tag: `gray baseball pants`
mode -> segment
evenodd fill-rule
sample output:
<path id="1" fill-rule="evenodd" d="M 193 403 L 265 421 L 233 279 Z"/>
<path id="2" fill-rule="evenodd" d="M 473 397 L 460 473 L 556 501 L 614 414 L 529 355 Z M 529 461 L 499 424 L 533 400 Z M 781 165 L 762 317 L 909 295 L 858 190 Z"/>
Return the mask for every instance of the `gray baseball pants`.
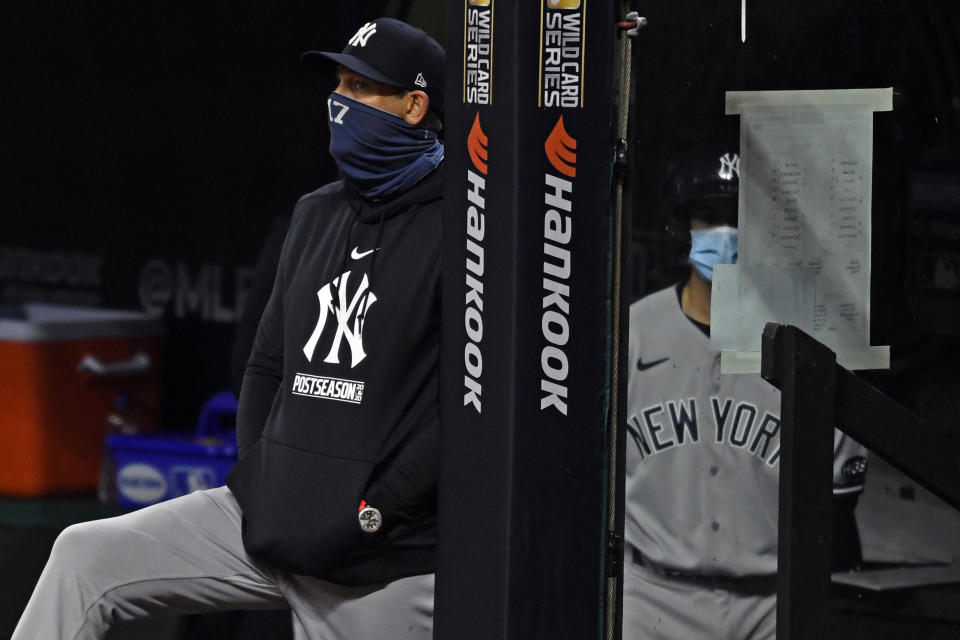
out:
<path id="1" fill-rule="evenodd" d="M 102 638 L 114 622 L 156 615 L 172 615 L 242 609 L 291 608 L 296 638 L 307 640 L 426 640 L 432 637 L 434 575 L 428 574 L 365 587 L 343 587 L 314 578 L 280 572 L 246 554 L 241 541 L 241 511 L 228 487 L 197 492 L 114 518 L 72 525 L 59 535 L 46 566 L 14 632 L 12 640 L 92 640 Z"/>

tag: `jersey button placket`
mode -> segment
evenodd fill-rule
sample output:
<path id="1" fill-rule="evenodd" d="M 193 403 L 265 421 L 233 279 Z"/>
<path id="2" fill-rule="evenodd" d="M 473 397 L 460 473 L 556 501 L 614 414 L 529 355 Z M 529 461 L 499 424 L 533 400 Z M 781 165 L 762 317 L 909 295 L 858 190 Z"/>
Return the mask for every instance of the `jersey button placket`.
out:
<path id="1" fill-rule="evenodd" d="M 721 373 L 720 369 L 721 361 L 721 356 L 718 351 L 714 356 L 706 372 L 707 379 L 705 381 L 704 387 L 710 389 L 710 394 L 718 394 L 721 388 Z M 715 464 L 709 467 L 709 473 L 712 478 L 716 478 L 719 472 L 719 466 Z M 713 520 L 710 525 L 711 530 L 716 534 L 719 530 L 720 526 L 718 521 Z"/>

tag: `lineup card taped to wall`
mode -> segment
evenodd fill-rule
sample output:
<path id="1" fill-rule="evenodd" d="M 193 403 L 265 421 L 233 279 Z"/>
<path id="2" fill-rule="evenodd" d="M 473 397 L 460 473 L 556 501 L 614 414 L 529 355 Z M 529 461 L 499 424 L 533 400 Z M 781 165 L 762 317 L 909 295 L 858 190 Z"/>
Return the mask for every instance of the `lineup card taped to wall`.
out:
<path id="1" fill-rule="evenodd" d="M 739 258 L 737 266 L 720 270 L 716 273 L 711 347 L 723 351 L 722 370 L 726 373 L 758 372 L 761 331 L 766 321 L 796 325 L 836 352 L 840 363 L 852 369 L 889 367 L 888 347 L 870 347 L 870 261 L 873 125 L 873 111 L 892 109 L 891 89 L 874 90 L 727 92 L 727 113 L 740 114 Z"/>

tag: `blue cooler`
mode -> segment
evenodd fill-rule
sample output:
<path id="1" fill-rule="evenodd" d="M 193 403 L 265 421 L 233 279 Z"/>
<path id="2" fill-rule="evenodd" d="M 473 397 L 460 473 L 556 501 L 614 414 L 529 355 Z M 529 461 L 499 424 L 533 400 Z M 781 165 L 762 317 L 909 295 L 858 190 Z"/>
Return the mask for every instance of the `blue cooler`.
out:
<path id="1" fill-rule="evenodd" d="M 237 460 L 237 447 L 234 430 L 222 427 L 223 418 L 236 415 L 237 401 L 231 392 L 222 392 L 210 399 L 203 408 L 195 435 L 155 432 L 148 434 L 114 434 L 107 438 L 101 489 L 101 500 L 126 508 L 138 508 L 190 493 L 194 491 L 222 486 L 225 482 L 227 473 Z"/>

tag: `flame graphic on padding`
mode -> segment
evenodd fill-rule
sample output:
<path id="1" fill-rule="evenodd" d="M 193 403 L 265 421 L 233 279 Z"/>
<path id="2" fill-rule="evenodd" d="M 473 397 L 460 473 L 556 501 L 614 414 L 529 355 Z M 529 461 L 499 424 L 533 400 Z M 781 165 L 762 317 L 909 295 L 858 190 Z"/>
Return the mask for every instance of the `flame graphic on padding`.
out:
<path id="1" fill-rule="evenodd" d="M 565 129 L 562 115 L 546 140 L 544 147 L 548 159 L 552 166 L 560 173 L 572 178 L 576 176 L 576 151 L 577 142 Z"/>
<path id="2" fill-rule="evenodd" d="M 487 147 L 488 139 L 481 126 L 478 112 L 467 138 L 467 146 L 469 154 L 474 166 L 481 174 L 486 175 L 488 170 L 487 162 L 488 154 Z"/>

